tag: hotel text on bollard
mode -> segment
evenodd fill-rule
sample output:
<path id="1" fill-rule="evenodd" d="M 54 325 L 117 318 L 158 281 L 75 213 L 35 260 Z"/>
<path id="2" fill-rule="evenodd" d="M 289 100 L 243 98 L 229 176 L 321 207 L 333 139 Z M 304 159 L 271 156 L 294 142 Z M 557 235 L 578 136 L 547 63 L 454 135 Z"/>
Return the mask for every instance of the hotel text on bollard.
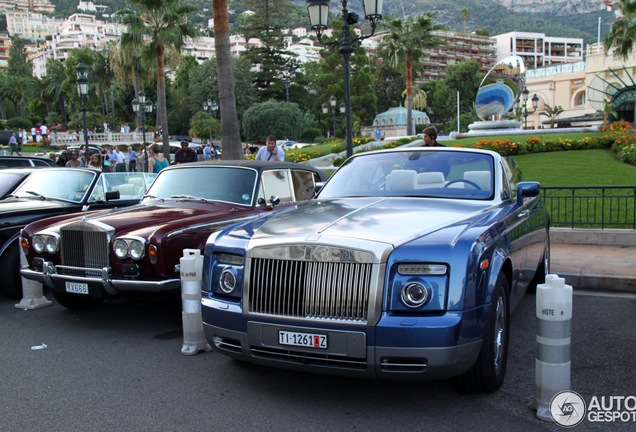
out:
<path id="1" fill-rule="evenodd" d="M 550 407 L 551 401 L 556 394 L 565 390 L 570 390 L 570 345 L 572 309 L 572 287 L 565 284 L 565 280 L 555 275 L 547 275 L 545 284 L 537 285 L 536 302 L 536 314 L 538 319 L 536 369 L 535 382 L 536 387 L 534 400 L 530 405 L 531 409 L 536 409 L 538 418 L 545 421 L 554 421 L 550 413 Z"/>
<path id="2" fill-rule="evenodd" d="M 184 255 L 180 260 L 180 268 L 182 299 L 183 345 L 181 353 L 185 355 L 193 355 L 201 351 L 210 352 L 211 348 L 208 344 L 204 335 L 201 316 L 201 286 L 203 266 L 203 257 L 198 249 L 184 249 L 183 253 Z"/>

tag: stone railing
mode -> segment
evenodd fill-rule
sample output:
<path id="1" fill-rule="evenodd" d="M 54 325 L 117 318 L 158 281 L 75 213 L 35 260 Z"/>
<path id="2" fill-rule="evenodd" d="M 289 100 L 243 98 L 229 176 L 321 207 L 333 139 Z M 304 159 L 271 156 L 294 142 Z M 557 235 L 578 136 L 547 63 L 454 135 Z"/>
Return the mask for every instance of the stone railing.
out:
<path id="1" fill-rule="evenodd" d="M 88 134 L 88 139 L 89 143 L 98 144 L 130 144 L 135 143 L 139 144 L 143 142 L 143 134 L 140 132 L 120 133 L 110 132 L 105 133 L 92 133 Z M 66 133 L 54 133 L 49 136 L 52 146 L 59 146 L 79 143 L 84 141 L 83 133 L 72 134 Z M 146 133 L 146 140 L 152 139 L 152 133 Z"/>

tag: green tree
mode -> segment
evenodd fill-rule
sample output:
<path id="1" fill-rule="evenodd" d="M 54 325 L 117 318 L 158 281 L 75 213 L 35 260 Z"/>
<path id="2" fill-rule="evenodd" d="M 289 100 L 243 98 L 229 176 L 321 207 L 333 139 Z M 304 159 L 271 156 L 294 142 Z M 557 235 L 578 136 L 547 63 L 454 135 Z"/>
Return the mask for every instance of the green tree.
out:
<path id="1" fill-rule="evenodd" d="M 208 113 L 202 110 L 191 117 L 190 121 L 190 125 L 189 134 L 199 137 L 204 138 L 211 139 L 211 133 L 216 131 L 217 133 L 220 132 L 220 122 L 216 119 L 211 119 Z"/>
<path id="2" fill-rule="evenodd" d="M 288 58 L 290 53 L 285 51 L 286 45 L 284 38 L 282 22 L 292 7 L 288 0 L 246 0 L 244 6 L 255 13 L 251 15 L 242 14 L 243 24 L 239 30 L 245 37 L 247 42 L 252 38 L 258 38 L 262 44 L 258 46 L 249 46 L 242 55 L 248 58 L 257 69 L 254 75 L 254 84 L 258 89 L 259 100 L 263 102 L 273 98 L 281 99 L 285 97 L 285 88 L 277 79 L 271 79 L 287 66 L 292 70 L 298 68 L 298 64 Z"/>
<path id="3" fill-rule="evenodd" d="M 390 66 L 388 62 L 380 61 L 375 55 L 371 62 L 371 66 L 374 74 L 374 80 L 373 87 L 376 94 L 378 96 L 377 109 L 380 113 L 387 111 L 390 107 L 396 107 L 402 104 L 402 90 L 406 88 L 405 75 L 397 69 Z"/>
<path id="4" fill-rule="evenodd" d="M 413 79 L 412 75 L 413 63 L 418 63 L 426 50 L 438 46 L 442 42 L 433 35 L 434 31 L 443 29 L 443 26 L 435 24 L 433 18 L 436 14 L 432 12 L 427 12 L 418 17 L 410 16 L 403 20 L 397 19 L 391 15 L 384 16 L 386 21 L 382 26 L 389 34 L 383 37 L 379 47 L 379 55 L 387 61 L 394 68 L 404 68 L 406 72 L 407 114 L 407 134 L 414 135 L 415 131 L 412 119 Z"/>
<path id="5" fill-rule="evenodd" d="M 466 24 L 467 20 L 471 17 L 471 13 L 469 9 L 467 8 L 463 8 L 460 12 L 460 17 L 463 19 L 464 23 L 464 32 L 466 32 Z"/>
<path id="6" fill-rule="evenodd" d="M 218 80 L 221 128 L 223 139 L 223 146 L 222 159 L 227 160 L 236 160 L 245 159 L 240 138 L 239 126 L 236 107 L 234 79 L 233 79 L 229 37 L 230 32 L 227 0 L 213 0 L 213 11 L 214 19 L 216 59 L 218 72 Z"/>
<path id="7" fill-rule="evenodd" d="M 364 48 L 360 48 L 352 54 L 350 60 L 350 86 L 352 117 L 352 124 L 370 124 L 376 115 L 377 97 L 373 88 L 374 77 L 369 66 L 369 59 Z M 319 72 L 316 78 L 316 94 L 321 95 L 315 99 L 318 104 L 329 103 L 329 98 L 333 95 L 340 101 L 344 101 L 344 81 L 343 58 L 339 52 L 335 53 L 326 47 L 320 51 L 323 61 L 319 63 Z M 323 41 L 339 39 L 342 32 L 342 16 L 332 21 L 333 31 L 332 39 L 323 36 Z M 353 134 L 359 128 L 354 127 Z M 352 31 L 352 38 L 356 35 Z M 343 125 L 346 120 L 343 116 Z"/>
<path id="8" fill-rule="evenodd" d="M 563 113 L 565 111 L 564 110 L 562 106 L 558 106 L 552 107 L 550 105 L 546 104 L 545 103 L 544 112 L 539 113 L 540 117 L 542 115 L 547 116 L 550 121 L 550 128 L 553 128 L 554 123 L 559 114 Z"/>
<path id="9" fill-rule="evenodd" d="M 65 105 L 65 96 L 64 85 L 68 82 L 68 78 L 65 73 L 64 65 L 58 60 L 52 59 L 47 60 L 47 75 L 43 78 L 46 85 L 47 93 L 57 100 L 60 112 L 65 122 L 67 115 Z"/>
<path id="10" fill-rule="evenodd" d="M 24 39 L 16 36 L 11 41 L 11 45 L 9 49 L 9 57 L 7 71 L 10 76 L 31 77 L 32 75 L 32 61 L 28 59 Z"/>
<path id="11" fill-rule="evenodd" d="M 483 75 L 479 72 L 480 68 L 480 64 L 475 60 L 468 60 L 449 66 L 447 69 L 445 81 L 446 85 L 456 96 L 456 92 L 459 91 L 460 97 L 460 112 L 464 113 L 469 112 L 474 105 L 475 100 L 480 84 L 483 79 Z M 456 100 L 453 105 L 456 107 Z"/>
<path id="12" fill-rule="evenodd" d="M 624 0 L 619 0 L 613 3 L 613 7 L 616 7 L 622 16 L 617 19 L 612 25 L 609 32 L 604 39 L 604 43 L 605 53 L 607 54 L 611 48 L 615 48 L 615 53 L 619 54 L 624 60 L 627 60 L 634 47 L 634 43 L 636 39 L 636 1 Z"/>
<path id="13" fill-rule="evenodd" d="M 243 133 L 246 140 L 264 142 L 268 135 L 274 135 L 278 137 L 288 137 L 293 140 L 298 140 L 300 138 L 304 124 L 304 118 L 302 112 L 295 103 L 288 104 L 284 101 L 277 102 L 274 99 L 264 103 L 255 104 L 246 111 L 242 126 Z"/>
<path id="14" fill-rule="evenodd" d="M 435 123 L 447 123 L 455 114 L 456 109 L 455 96 L 455 92 L 448 88 L 444 81 L 439 81 L 439 80 L 422 84 L 420 88 L 427 92 L 427 103 L 430 110 L 429 114 L 431 114 L 431 121 Z"/>
<path id="15" fill-rule="evenodd" d="M 120 41 L 123 46 L 142 47 L 142 57 L 147 59 L 155 57 L 157 66 L 157 105 L 160 112 L 160 122 L 163 132 L 163 154 L 169 154 L 169 134 L 166 97 L 165 55 L 171 48 L 179 53 L 187 38 L 196 38 L 199 34 L 198 28 L 188 22 L 187 15 L 198 9 L 190 5 L 183 5 L 180 0 L 128 0 L 137 10 L 126 9 L 116 12 L 122 23 L 128 26 L 126 32 L 122 34 Z"/>

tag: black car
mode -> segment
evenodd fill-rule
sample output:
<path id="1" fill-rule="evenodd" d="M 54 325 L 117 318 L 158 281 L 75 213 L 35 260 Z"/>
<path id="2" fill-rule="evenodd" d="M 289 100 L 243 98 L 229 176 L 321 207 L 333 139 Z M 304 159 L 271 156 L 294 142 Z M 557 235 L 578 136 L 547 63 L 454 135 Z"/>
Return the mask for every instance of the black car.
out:
<path id="1" fill-rule="evenodd" d="M 27 167 L 45 166 L 56 167 L 55 161 L 44 157 L 40 157 L 31 155 L 22 155 L 18 156 L 8 155 L 0 155 L 0 169 L 8 168 Z"/>
<path id="2" fill-rule="evenodd" d="M 137 173 L 103 173 L 94 169 L 70 168 L 51 168 L 34 171 L 11 195 L 0 202 L 0 273 L 3 279 L 0 289 L 12 297 L 18 298 L 23 294 L 19 272 L 20 268 L 19 245 L 20 230 L 29 223 L 45 218 L 55 216 L 66 218 L 68 214 L 83 211 L 106 209 L 128 206 L 138 203 L 157 174 Z"/>

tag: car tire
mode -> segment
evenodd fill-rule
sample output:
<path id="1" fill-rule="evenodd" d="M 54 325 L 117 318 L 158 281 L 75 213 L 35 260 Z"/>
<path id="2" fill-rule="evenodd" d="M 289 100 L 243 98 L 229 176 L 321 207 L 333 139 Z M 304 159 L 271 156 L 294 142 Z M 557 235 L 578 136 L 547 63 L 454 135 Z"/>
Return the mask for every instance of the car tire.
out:
<path id="1" fill-rule="evenodd" d="M 53 297 L 60 305 L 68 309 L 76 310 L 80 310 L 87 309 L 98 306 L 103 302 L 102 298 L 92 297 L 83 297 L 80 295 L 62 293 L 55 290 L 52 290 Z"/>
<path id="2" fill-rule="evenodd" d="M 489 314 L 481 349 L 475 364 L 465 373 L 459 377 L 459 384 L 467 390 L 478 392 L 493 392 L 500 388 L 505 376 L 507 363 L 509 340 L 510 308 L 509 301 L 509 282 L 504 274 L 500 274 L 494 291 L 493 302 Z"/>
<path id="3" fill-rule="evenodd" d="M 19 273 L 20 269 L 20 260 L 18 242 L 9 245 L 0 259 L 0 274 L 2 274 L 4 278 L 1 288 L 4 293 L 11 298 L 20 299 L 22 298 L 22 281 Z"/>

